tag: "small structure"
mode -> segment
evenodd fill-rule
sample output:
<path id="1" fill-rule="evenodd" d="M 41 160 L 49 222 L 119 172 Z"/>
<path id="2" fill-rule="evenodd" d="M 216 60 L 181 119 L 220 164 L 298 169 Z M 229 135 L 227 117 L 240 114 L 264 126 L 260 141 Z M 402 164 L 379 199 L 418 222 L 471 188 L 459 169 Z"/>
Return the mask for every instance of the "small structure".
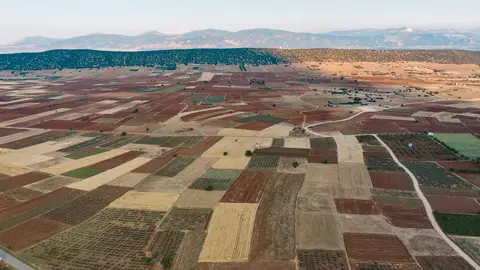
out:
<path id="1" fill-rule="evenodd" d="M 260 149 L 260 144 L 258 143 L 256 143 L 255 148 L 256 149 L 258 149 L 256 150 Z"/>
<path id="2" fill-rule="evenodd" d="M 409 143 L 408 146 L 408 148 L 413 148 L 413 144 L 411 143 Z"/>

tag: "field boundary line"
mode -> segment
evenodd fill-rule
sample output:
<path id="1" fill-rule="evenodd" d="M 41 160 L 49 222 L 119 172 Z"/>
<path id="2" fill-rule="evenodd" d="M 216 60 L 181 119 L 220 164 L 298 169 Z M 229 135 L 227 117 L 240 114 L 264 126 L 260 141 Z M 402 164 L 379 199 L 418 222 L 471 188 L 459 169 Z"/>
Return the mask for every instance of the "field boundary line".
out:
<path id="1" fill-rule="evenodd" d="M 448 237 L 437 223 L 433 213 L 433 210 L 425 196 L 422 192 L 419 186 L 418 180 L 410 170 L 400 162 L 393 152 L 386 144 L 386 143 L 381 140 L 377 134 L 372 134 L 387 150 L 390 154 L 395 162 L 407 172 L 412 180 L 416 191 L 421 199 L 427 213 L 427 215 L 433 227 L 439 234 L 447 243 L 447 244 L 469 263 L 475 269 L 480 270 L 480 266 L 471 258 L 460 248 Z"/>

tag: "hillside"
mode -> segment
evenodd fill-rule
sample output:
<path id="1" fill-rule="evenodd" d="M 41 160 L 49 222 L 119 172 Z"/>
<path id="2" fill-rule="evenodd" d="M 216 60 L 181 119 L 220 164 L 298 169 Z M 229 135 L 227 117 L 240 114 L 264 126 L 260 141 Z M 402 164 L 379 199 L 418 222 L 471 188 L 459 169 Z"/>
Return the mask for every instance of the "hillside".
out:
<path id="1" fill-rule="evenodd" d="M 327 49 L 291 50 L 281 49 L 201 49 L 179 50 L 168 50 L 141 52 L 119 52 L 84 50 L 57 50 L 38 53 L 0 54 L 0 70 L 31 70 L 75 68 L 94 68 L 128 66 L 164 66 L 176 64 L 194 64 L 257 65 L 274 65 L 278 64 L 310 61 L 321 62 L 325 61 L 344 62 L 392 62 L 413 61 L 448 64 L 480 64 L 480 51 L 466 51 L 432 50 L 428 51 L 418 50 L 405 51 L 399 50 L 388 50 L 384 51 L 374 50 L 349 50 Z"/>

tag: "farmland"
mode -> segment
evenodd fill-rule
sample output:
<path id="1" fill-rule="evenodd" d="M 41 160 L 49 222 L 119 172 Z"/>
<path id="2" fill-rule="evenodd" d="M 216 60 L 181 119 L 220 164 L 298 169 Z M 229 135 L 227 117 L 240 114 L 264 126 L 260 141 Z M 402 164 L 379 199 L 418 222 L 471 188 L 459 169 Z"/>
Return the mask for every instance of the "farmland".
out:
<path id="1" fill-rule="evenodd" d="M 208 62 L 219 58 L 236 65 L 184 64 L 193 59 L 174 65 L 165 62 L 181 52 L 163 52 L 169 59 L 158 59 L 155 53 L 144 52 L 162 62 L 156 67 L 146 66 L 85 69 L 32 70 L 25 74 L 26 80 L 0 80 L 0 247 L 40 269 L 159 269 L 167 263 L 173 269 L 418 269 L 429 264 L 466 265 L 434 229 L 412 179 L 372 134 L 377 134 L 416 177 L 442 228 L 466 253 L 477 255 L 479 197 L 477 165 L 468 151 L 480 129 L 475 117 L 479 114 L 478 103 L 458 100 L 434 100 L 434 95 L 398 84 L 384 85 L 381 78 L 369 74 L 358 79 L 340 72 L 336 75 L 318 71 L 308 63 L 291 63 L 279 65 L 250 65 L 245 55 L 261 51 L 242 49 L 243 56 L 221 55 L 197 58 Z M 252 63 L 278 63 L 269 54 L 257 57 Z M 0 71 L 0 78 L 17 78 L 17 73 Z M 53 82 L 49 78 L 55 73 L 59 78 Z M 110 64 L 118 60 L 105 58 Z"/>

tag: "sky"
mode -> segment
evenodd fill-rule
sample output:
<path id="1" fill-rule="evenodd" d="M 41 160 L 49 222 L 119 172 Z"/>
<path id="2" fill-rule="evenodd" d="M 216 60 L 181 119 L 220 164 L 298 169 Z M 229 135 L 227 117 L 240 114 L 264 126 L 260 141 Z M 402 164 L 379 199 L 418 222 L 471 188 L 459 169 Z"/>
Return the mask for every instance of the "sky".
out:
<path id="1" fill-rule="evenodd" d="M 315 33 L 342 29 L 407 27 L 418 28 L 471 28 L 480 27 L 480 0 L 336 0 L 332 1 L 318 0 L 243 0 L 239 1 L 223 0 L 179 0 L 173 1 L 151 0 L 82 0 L 78 1 L 62 0 L 23 0 L 21 1 L 2 1 L 0 8 L 0 44 L 8 44 L 28 36 L 41 36 L 59 38 L 64 38 L 95 33 L 108 33 L 134 35 L 153 30 L 168 34 L 176 34 L 195 30 L 211 28 L 234 31 L 253 28 L 270 28 L 301 32 L 311 32 Z"/>

